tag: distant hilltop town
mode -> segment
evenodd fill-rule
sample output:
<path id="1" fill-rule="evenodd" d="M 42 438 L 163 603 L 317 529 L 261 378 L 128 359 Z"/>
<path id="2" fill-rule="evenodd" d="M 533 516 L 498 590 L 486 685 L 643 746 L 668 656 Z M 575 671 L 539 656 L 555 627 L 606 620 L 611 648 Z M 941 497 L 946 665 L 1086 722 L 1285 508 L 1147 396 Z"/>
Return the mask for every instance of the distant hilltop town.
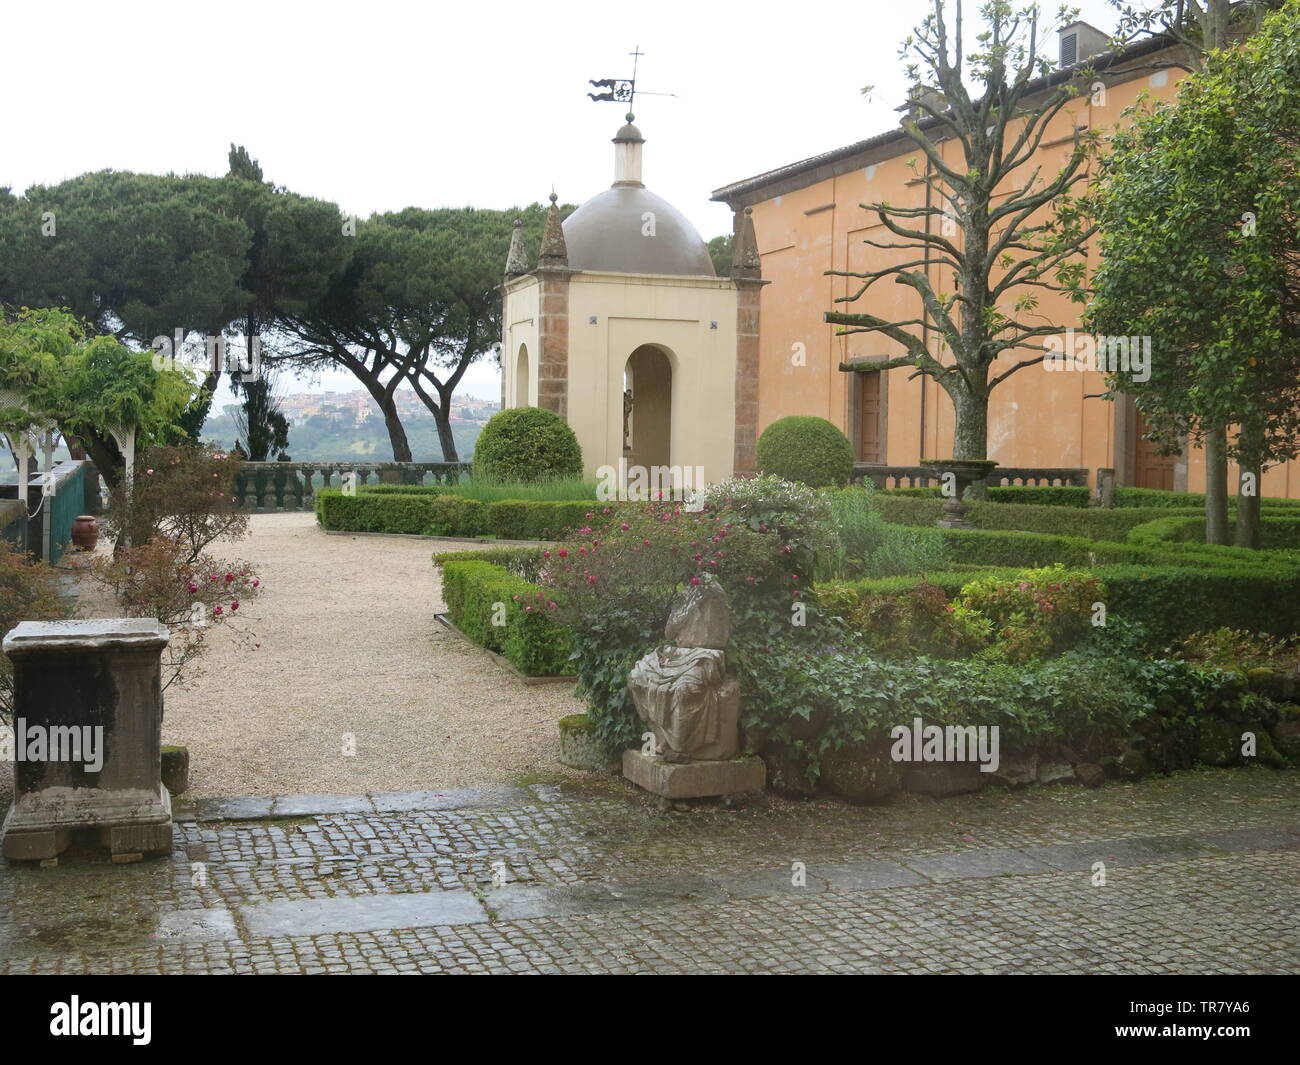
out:
<path id="1" fill-rule="evenodd" d="M 374 418 L 382 422 L 381 414 L 372 397 L 363 389 L 347 391 L 333 391 L 318 393 L 300 393 L 283 396 L 280 401 L 281 411 L 293 422 L 319 415 L 351 420 L 359 424 Z M 499 402 L 467 396 L 455 395 L 452 400 L 451 422 L 485 422 L 501 408 Z M 429 412 L 412 389 L 400 389 L 394 394 L 399 415 L 403 418 L 429 416 Z"/>
<path id="2" fill-rule="evenodd" d="M 392 460 L 392 445 L 382 414 L 368 391 L 360 390 L 313 393 L 297 393 L 278 397 L 280 409 L 290 423 L 287 453 L 298 461 Z M 411 389 L 401 389 L 395 395 L 397 409 L 414 461 L 442 461 L 444 457 L 432 415 Z M 453 396 L 450 423 L 459 458 L 468 462 L 478 435 L 488 419 L 499 410 L 499 402 L 467 396 Z M 204 426 L 202 437 L 225 448 L 232 447 L 241 434 L 236 417 L 240 405 L 228 404 L 219 412 L 213 411 Z"/>

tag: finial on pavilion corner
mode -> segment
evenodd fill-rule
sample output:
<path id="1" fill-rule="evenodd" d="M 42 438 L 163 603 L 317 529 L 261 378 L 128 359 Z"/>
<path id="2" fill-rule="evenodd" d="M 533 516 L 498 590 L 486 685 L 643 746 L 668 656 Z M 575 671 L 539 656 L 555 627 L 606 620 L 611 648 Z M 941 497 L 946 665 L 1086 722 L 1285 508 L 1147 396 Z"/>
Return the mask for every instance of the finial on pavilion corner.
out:
<path id="1" fill-rule="evenodd" d="M 731 275 L 733 279 L 761 279 L 761 259 L 758 252 L 755 232 L 752 217 L 752 207 L 747 206 L 738 218 L 734 236 Z"/>
<path id="2" fill-rule="evenodd" d="M 568 268 L 567 251 L 558 206 L 558 197 L 553 188 L 550 197 L 550 205 L 547 214 L 538 263 L 539 268 Z"/>
<path id="3" fill-rule="evenodd" d="M 505 272 L 507 278 L 518 276 L 529 272 L 528 256 L 523 231 L 524 224 L 522 218 L 516 218 L 513 225 Z"/>

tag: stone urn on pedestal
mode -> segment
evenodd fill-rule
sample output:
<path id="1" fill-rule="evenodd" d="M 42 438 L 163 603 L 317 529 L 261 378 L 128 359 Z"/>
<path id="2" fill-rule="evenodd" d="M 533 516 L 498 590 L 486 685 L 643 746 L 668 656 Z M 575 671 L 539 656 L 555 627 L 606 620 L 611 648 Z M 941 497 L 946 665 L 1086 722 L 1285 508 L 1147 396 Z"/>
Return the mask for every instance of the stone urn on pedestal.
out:
<path id="1" fill-rule="evenodd" d="M 942 514 L 937 524 L 940 528 L 973 528 L 972 524 L 966 520 L 968 505 L 963 501 L 966 490 L 972 485 L 984 481 L 999 463 L 991 460 L 929 459 L 922 460 L 922 465 L 934 468 L 941 480 L 941 490 L 945 500 Z"/>

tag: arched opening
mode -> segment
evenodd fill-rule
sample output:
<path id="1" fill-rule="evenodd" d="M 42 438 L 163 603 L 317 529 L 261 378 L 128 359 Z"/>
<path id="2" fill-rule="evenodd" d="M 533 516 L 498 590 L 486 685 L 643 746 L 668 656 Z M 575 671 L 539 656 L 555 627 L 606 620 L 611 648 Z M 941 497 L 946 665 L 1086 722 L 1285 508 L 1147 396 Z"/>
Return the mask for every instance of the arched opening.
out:
<path id="1" fill-rule="evenodd" d="M 671 465 L 672 366 L 668 357 L 660 348 L 652 345 L 642 345 L 633 351 L 625 366 L 625 441 L 624 450 L 629 466 L 637 465 L 648 467 Z"/>
<path id="2" fill-rule="evenodd" d="M 521 344 L 517 352 L 514 379 L 514 405 L 518 407 L 530 406 L 530 372 L 527 348 L 525 344 Z"/>

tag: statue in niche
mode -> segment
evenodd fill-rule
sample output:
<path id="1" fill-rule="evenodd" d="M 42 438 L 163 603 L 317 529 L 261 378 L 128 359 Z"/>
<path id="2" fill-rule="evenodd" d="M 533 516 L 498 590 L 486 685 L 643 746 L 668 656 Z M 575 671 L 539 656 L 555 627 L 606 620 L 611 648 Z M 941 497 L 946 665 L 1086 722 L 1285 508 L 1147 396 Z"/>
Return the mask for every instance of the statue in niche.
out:
<path id="1" fill-rule="evenodd" d="M 633 395 L 631 389 L 626 389 L 623 393 L 623 448 L 626 453 L 630 453 L 632 448 L 631 437 L 631 415 L 633 407 Z"/>

